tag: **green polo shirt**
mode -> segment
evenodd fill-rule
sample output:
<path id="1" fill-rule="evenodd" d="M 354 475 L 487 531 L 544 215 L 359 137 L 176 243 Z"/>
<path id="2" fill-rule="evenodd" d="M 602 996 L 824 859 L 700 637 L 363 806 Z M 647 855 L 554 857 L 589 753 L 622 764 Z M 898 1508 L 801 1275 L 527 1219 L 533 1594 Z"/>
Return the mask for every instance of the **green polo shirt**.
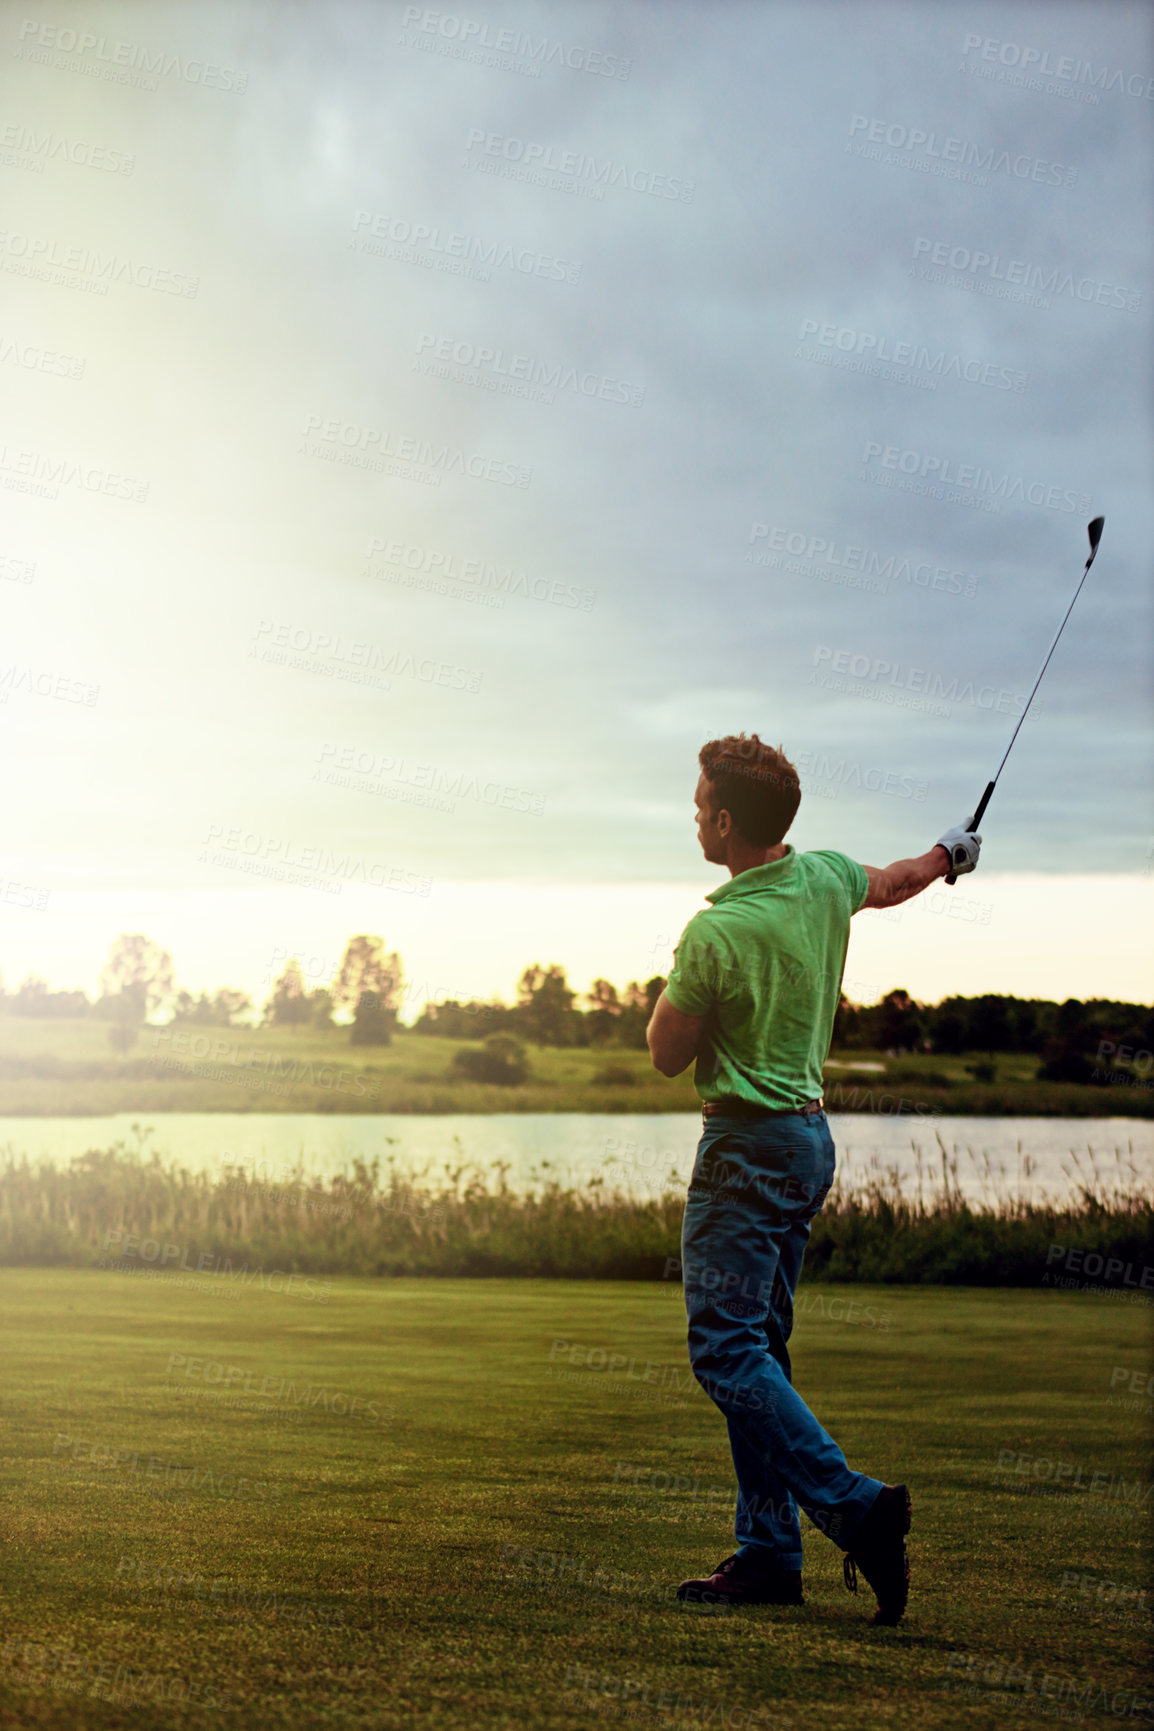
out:
<path id="1" fill-rule="evenodd" d="M 670 1004 L 684 1014 L 706 1018 L 693 1077 L 703 1100 L 737 1097 L 778 1111 L 796 1109 L 822 1094 L 824 1062 L 828 1054 L 848 946 L 850 919 L 864 904 L 869 887 L 865 867 L 836 850 L 799 853 L 790 844 L 784 858 L 739 874 L 706 897 L 711 906 L 695 914 L 682 933 L 665 991 Z"/>

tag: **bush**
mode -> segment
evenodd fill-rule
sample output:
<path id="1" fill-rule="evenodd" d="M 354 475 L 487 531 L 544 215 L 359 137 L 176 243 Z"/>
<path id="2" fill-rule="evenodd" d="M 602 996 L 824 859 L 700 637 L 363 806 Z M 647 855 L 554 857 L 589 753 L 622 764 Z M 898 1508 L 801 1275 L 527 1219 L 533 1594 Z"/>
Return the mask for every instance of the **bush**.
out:
<path id="1" fill-rule="evenodd" d="M 636 1073 L 628 1067 L 620 1064 L 611 1064 L 604 1067 L 593 1076 L 592 1081 L 596 1084 L 608 1086 L 634 1086 L 637 1080 Z"/>
<path id="2" fill-rule="evenodd" d="M 62 1168 L 9 1155 L 0 1169 L 0 1266 L 159 1269 L 165 1242 L 180 1248 L 182 1267 L 200 1267 L 205 1291 L 252 1283 L 265 1268 L 309 1275 L 567 1278 L 669 1281 L 679 1269 L 684 1191 L 675 1186 L 641 1198 L 611 1190 L 596 1176 L 581 1190 L 546 1181 L 525 1195 L 509 1188 L 503 1163 L 494 1174 L 468 1163 L 455 1138 L 456 1170 L 433 1182 L 378 1159 L 323 1177 L 297 1169 L 286 1182 L 266 1183 L 235 1169 L 222 1176 L 164 1164 L 148 1149 L 149 1132 L 136 1129 L 138 1148 L 91 1149 Z M 1126 1193 L 1088 1173 L 1079 1197 L 1055 1203 L 1005 1200 L 993 1207 L 971 1205 L 956 1190 L 956 1174 L 944 1166 L 942 1185 L 928 1201 L 904 1197 L 896 1178 L 848 1195 L 837 1186 L 816 1220 L 805 1260 L 806 1279 L 845 1282 L 1016 1286 L 1040 1291 L 1098 1285 L 1098 1275 L 1066 1274 L 1067 1260 L 1055 1261 L 1055 1245 L 1100 1257 L 1100 1289 L 1133 1299 L 1143 1270 L 1154 1258 L 1154 1206 L 1144 1189 Z"/>
<path id="3" fill-rule="evenodd" d="M 511 1035 L 496 1034 L 487 1038 L 482 1048 L 468 1047 L 462 1048 L 455 1053 L 450 1068 L 450 1078 L 462 1079 L 508 1086 L 523 1084 L 529 1075 L 529 1066 L 524 1046 Z"/>
<path id="4" fill-rule="evenodd" d="M 1056 1040 L 1047 1044 L 1043 1054 L 1044 1060 L 1036 1074 L 1036 1080 L 1088 1084 L 1093 1078 L 1093 1066 L 1088 1058 L 1071 1043 Z"/>

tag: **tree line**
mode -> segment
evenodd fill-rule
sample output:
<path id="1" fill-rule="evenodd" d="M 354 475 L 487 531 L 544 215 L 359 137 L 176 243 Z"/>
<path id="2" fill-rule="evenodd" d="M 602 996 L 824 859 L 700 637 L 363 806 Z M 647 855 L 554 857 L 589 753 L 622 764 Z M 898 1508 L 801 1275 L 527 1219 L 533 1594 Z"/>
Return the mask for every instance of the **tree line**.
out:
<path id="1" fill-rule="evenodd" d="M 0 987 L 0 1012 L 39 1017 L 92 1016 L 109 1020 L 111 1043 L 124 1051 L 135 1041 L 140 1025 L 167 1011 L 179 1025 L 344 1029 L 354 1044 L 385 1045 L 397 1031 L 457 1040 L 484 1040 L 500 1035 L 541 1047 L 612 1047 L 645 1049 L 645 1029 L 666 981 L 659 975 L 618 988 L 607 979 L 596 979 L 584 995 L 571 988 L 562 965 L 532 963 L 521 972 L 514 1004 L 499 999 L 427 1001 L 410 1031 L 398 1022 L 406 994 L 402 961 L 376 934 L 350 937 L 330 985 L 308 988 L 299 959 L 288 958 L 258 1013 L 247 993 L 230 988 L 194 994 L 176 988 L 171 955 L 141 933 L 117 937 L 100 977 L 101 995 L 91 1002 L 83 991 L 52 992 L 42 978 L 31 974 L 13 994 Z M 1034 1054 L 1042 1060 L 1039 1079 L 1086 1082 L 1122 1063 L 1144 1074 L 1154 1065 L 1154 1006 L 1104 999 L 1052 1001 L 1005 994 L 951 995 L 934 1004 L 918 1002 L 903 988 L 893 988 L 874 1005 L 857 1005 L 841 994 L 833 1028 L 833 1049 L 912 1054 L 1010 1053 Z"/>

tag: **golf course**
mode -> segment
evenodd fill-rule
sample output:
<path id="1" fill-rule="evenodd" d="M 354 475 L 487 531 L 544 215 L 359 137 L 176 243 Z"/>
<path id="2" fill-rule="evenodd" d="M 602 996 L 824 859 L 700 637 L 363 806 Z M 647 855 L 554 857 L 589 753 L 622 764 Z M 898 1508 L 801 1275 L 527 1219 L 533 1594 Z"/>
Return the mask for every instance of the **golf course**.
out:
<path id="1" fill-rule="evenodd" d="M 801 1286 L 792 1349 L 795 1382 L 838 1433 L 851 1463 L 912 1490 L 911 1605 L 898 1629 L 871 1628 L 872 1595 L 844 1590 L 840 1553 L 807 1523 L 803 1608 L 679 1605 L 675 1586 L 732 1550 L 732 1470 L 723 1426 L 687 1369 L 680 1288 L 656 1283 L 557 1280 L 231 1281 L 99 1269 L 7 1268 L 0 1272 L 6 1330 L 6 1578 L 0 1723 L 13 1726 L 588 1727 L 607 1720 L 671 1727 L 1003 1727 L 1047 1718 L 1148 1724 L 1150 1604 L 1144 1549 L 1150 1510 L 1149 1300 L 1078 1292 Z"/>

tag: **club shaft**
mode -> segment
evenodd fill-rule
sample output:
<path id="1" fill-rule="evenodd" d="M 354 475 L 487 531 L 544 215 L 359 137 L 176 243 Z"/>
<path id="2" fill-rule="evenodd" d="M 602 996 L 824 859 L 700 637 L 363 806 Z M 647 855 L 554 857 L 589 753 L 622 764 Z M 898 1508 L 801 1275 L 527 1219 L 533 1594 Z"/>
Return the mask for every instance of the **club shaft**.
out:
<path id="1" fill-rule="evenodd" d="M 1055 635 L 1022 713 L 1016 725 L 995 776 L 987 785 L 978 806 L 966 827 L 971 832 L 976 831 L 991 798 L 1016 738 L 1054 652 L 1096 555 L 1105 520 L 1100 516 L 1089 524 L 1090 551 L 1082 576 Z M 951 885 L 956 882 L 956 873 L 951 871 L 944 880 Z"/>
<path id="2" fill-rule="evenodd" d="M 1083 574 L 1054 637 L 1026 704 L 1016 725 L 1000 764 L 983 800 L 982 810 L 988 802 L 988 798 L 999 778 L 1028 711 L 1085 581 L 1094 557 L 1093 552 L 1087 560 Z"/>

